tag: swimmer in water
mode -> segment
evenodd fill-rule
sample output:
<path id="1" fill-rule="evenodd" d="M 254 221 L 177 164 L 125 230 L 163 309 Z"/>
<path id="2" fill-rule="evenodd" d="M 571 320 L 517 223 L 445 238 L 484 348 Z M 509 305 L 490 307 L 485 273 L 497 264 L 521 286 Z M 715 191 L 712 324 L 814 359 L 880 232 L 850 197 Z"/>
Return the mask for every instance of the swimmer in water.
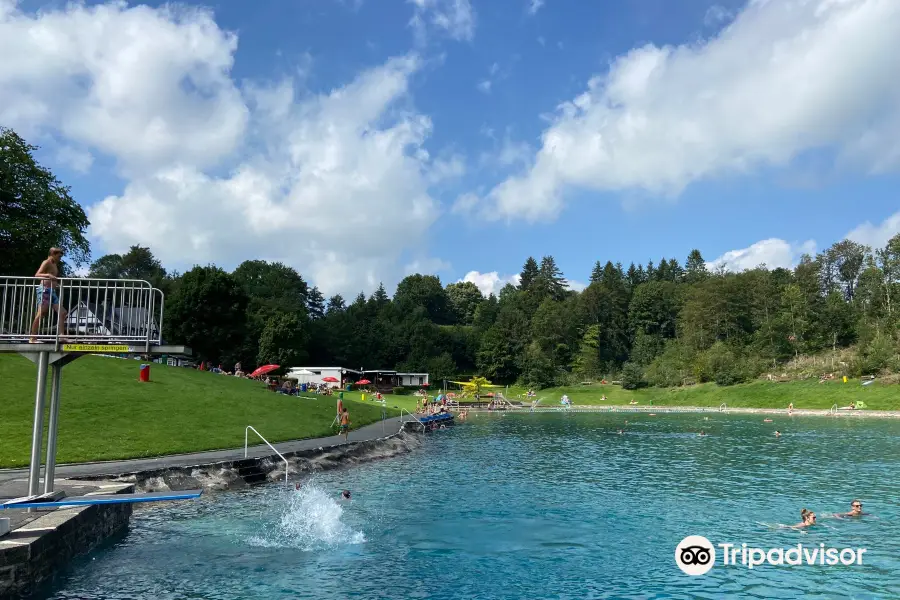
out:
<path id="1" fill-rule="evenodd" d="M 351 494 L 349 490 L 343 490 L 341 494 L 342 498 L 346 500 L 350 500 L 351 498 Z"/>
<path id="2" fill-rule="evenodd" d="M 769 419 L 767 418 L 762 421 L 765 423 L 771 423 L 772 421 L 772 419 Z"/>
<path id="3" fill-rule="evenodd" d="M 299 491 L 301 486 L 300 482 L 297 482 L 295 486 L 295 490 L 298 491 Z"/>
<path id="4" fill-rule="evenodd" d="M 858 517 L 863 516 L 867 514 L 862 512 L 862 503 L 858 500 L 854 499 L 851 503 L 851 511 L 847 513 L 835 513 L 834 516 L 839 518 L 854 517 Z"/>
<path id="5" fill-rule="evenodd" d="M 816 517 L 815 513 L 805 508 L 801 509 L 801 523 L 791 526 L 793 528 L 802 528 L 811 526 L 816 524 Z"/>
<path id="6" fill-rule="evenodd" d="M 702 429 L 698 434 L 698 436 L 705 436 L 707 435 Z"/>
<path id="7" fill-rule="evenodd" d="M 776 430 L 775 432 L 775 436 L 780 438 L 781 434 L 780 432 Z"/>
<path id="8" fill-rule="evenodd" d="M 620 435 L 622 435 L 624 433 L 622 429 L 620 429 L 616 432 Z"/>

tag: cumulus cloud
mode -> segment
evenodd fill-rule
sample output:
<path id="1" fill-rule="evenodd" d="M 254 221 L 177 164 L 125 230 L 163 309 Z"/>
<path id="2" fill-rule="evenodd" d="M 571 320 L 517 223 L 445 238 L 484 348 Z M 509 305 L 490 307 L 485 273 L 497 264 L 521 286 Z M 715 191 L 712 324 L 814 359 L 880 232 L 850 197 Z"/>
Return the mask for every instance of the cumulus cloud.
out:
<path id="1" fill-rule="evenodd" d="M 156 10 L 143 5 L 129 9 L 123 1 L 89 7 L 73 3 L 60 10 L 26 14 L 7 1 L 0 13 L 0 122 L 13 125 L 30 138 L 48 132 L 85 147 L 116 157 L 127 171 L 134 172 L 177 161 L 207 167 L 231 152 L 242 139 L 249 112 L 229 74 L 237 44 L 236 35 L 220 30 L 207 10 L 171 5 Z"/>
<path id="2" fill-rule="evenodd" d="M 874 225 L 868 221 L 853 229 L 846 237 L 851 240 L 867 245 L 874 249 L 884 248 L 889 240 L 894 236 L 900 233 L 900 211 L 886 218 L 880 225 Z"/>
<path id="3" fill-rule="evenodd" d="M 437 31 L 455 40 L 464 41 L 469 41 L 473 40 L 476 24 L 476 15 L 469 0 L 409 0 L 414 6 L 414 14 L 409 24 L 414 29 L 418 42 L 425 43 L 429 31 Z"/>
<path id="4" fill-rule="evenodd" d="M 816 249 L 816 243 L 810 240 L 797 245 L 778 238 L 770 238 L 756 243 L 746 248 L 729 251 L 707 264 L 707 268 L 711 270 L 723 269 L 730 272 L 739 272 L 755 268 L 763 264 L 770 269 L 781 268 L 791 268 L 796 265 L 803 254 L 815 255 Z"/>
<path id="5" fill-rule="evenodd" d="M 503 288 L 508 284 L 518 285 L 520 280 L 520 274 L 502 276 L 496 271 L 484 273 L 477 271 L 470 271 L 458 282 L 470 282 L 475 284 L 485 297 L 491 294 L 498 295 Z"/>
<path id="6" fill-rule="evenodd" d="M 529 0 L 528 4 L 526 9 L 529 15 L 534 15 L 541 9 L 544 4 L 544 0 Z"/>
<path id="7" fill-rule="evenodd" d="M 780 267 L 791 268 L 795 266 L 803 254 L 815 255 L 817 251 L 816 241 L 811 240 L 798 244 L 775 238 L 770 238 L 756 243 L 746 248 L 730 251 L 707 263 L 707 267 L 712 270 L 723 268 L 727 271 L 736 272 L 754 268 L 762 264 L 771 269 Z M 881 224 L 873 225 L 869 220 L 854 228 L 844 238 L 869 246 L 873 249 L 883 248 L 894 235 L 900 234 L 900 211 L 886 218 Z"/>
<path id="8" fill-rule="evenodd" d="M 614 190 L 642 189 L 654 194 L 676 196 L 690 183 L 706 178 L 750 172 L 761 167 L 787 165 L 800 153 L 814 149 L 833 149 L 843 166 L 867 172 L 885 172 L 900 167 L 900 33 L 900 3 L 887 0 L 753 0 L 715 37 L 699 44 L 659 47 L 651 44 L 635 49 L 613 61 L 607 74 L 593 77 L 582 94 L 558 107 L 542 137 L 542 143 L 530 167 L 498 184 L 479 204 L 487 217 L 539 220 L 555 217 L 563 207 L 565 189 Z"/>
<path id="9" fill-rule="evenodd" d="M 440 208 L 429 192 L 429 185 L 461 174 L 465 165 L 458 156 L 433 161 L 422 145 L 431 133 L 431 120 L 401 105 L 420 63 L 416 57 L 399 57 L 363 72 L 344 86 L 323 94 L 295 94 L 296 80 L 251 83 L 239 89 L 230 74 L 237 38 L 219 28 L 209 11 L 173 7 L 153 8 L 114 3 L 89 7 L 79 4 L 33 14 L 23 13 L 7 0 L 0 2 L 0 122 L 37 135 L 60 140 L 60 153 L 77 164 L 77 151 L 113 157 L 127 183 L 123 190 L 88 207 L 92 236 L 110 252 L 124 252 L 132 244 L 148 245 L 167 266 L 183 268 L 212 261 L 228 268 L 247 258 L 279 260 L 292 265 L 327 293 L 373 290 L 381 280 L 388 286 L 403 275 L 400 258 L 407 255 L 425 265 L 435 265 L 422 249 Z"/>

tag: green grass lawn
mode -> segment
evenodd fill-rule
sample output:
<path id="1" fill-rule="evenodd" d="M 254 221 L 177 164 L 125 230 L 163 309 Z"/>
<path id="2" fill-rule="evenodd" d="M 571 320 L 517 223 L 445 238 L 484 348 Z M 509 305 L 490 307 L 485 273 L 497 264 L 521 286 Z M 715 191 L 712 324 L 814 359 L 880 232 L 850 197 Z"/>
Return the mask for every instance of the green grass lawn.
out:
<path id="1" fill-rule="evenodd" d="M 87 356 L 75 361 L 63 368 L 57 461 L 61 463 L 146 457 L 243 446 L 245 426 L 252 425 L 271 442 L 331 435 L 336 397 L 302 399 L 269 392 L 256 382 L 194 370 L 152 364 L 150 383 L 138 382 L 139 361 Z M 29 460 L 34 408 L 36 366 L 19 355 L 0 354 L 0 468 L 27 466 Z M 345 400 L 354 428 L 381 420 L 381 404 L 358 401 L 359 393 L 345 394 Z M 416 399 L 390 396 L 386 403 L 388 415 L 393 417 L 400 412 L 392 406 L 414 407 Z M 45 445 L 48 416 L 45 414 Z M 46 407 L 49 412 L 49 384 Z"/>
<path id="2" fill-rule="evenodd" d="M 893 385 L 883 385 L 877 381 L 867 386 L 862 386 L 860 380 L 849 380 L 846 384 L 837 379 L 821 383 L 815 380 L 778 383 L 761 381 L 725 387 L 710 383 L 681 388 L 646 388 L 633 391 L 625 390 L 618 386 L 598 384 L 544 389 L 536 392 L 538 398 L 542 398 L 541 405 L 559 406 L 560 397 L 566 393 L 574 404 L 598 404 L 627 405 L 633 400 L 644 405 L 677 406 L 715 407 L 725 403 L 730 407 L 765 408 L 786 408 L 792 401 L 796 409 L 830 409 L 832 405 L 845 406 L 854 401 L 864 401 L 869 410 L 900 410 L 900 387 Z M 508 397 L 512 399 L 523 390 L 511 390 Z M 602 400 L 603 395 L 607 395 L 607 401 Z"/>

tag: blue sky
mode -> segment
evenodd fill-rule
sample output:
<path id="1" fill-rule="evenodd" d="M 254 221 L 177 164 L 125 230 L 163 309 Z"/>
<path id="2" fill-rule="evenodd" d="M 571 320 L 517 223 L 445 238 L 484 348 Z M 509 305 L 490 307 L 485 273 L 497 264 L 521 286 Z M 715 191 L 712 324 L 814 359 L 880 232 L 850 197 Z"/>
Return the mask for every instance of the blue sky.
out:
<path id="1" fill-rule="evenodd" d="M 245 257 L 285 260 L 328 292 L 370 291 L 382 280 L 390 288 L 411 269 L 438 273 L 446 283 L 468 277 L 488 291 L 518 271 L 527 256 L 553 255 L 569 279 L 585 283 L 595 260 L 655 262 L 663 255 L 683 260 L 692 247 L 736 270 L 760 263 L 788 267 L 803 251 L 820 250 L 847 235 L 876 246 L 900 230 L 897 168 L 900 164 L 900 85 L 891 82 L 900 65 L 900 4 L 853 0 L 837 7 L 824 0 L 793 0 L 780 3 L 707 1 L 447 0 L 231 0 L 178 6 L 0 0 L 0 51 L 13 58 L 0 72 L 0 124 L 13 127 L 43 147 L 40 155 L 88 210 L 95 257 L 136 244 L 149 245 L 171 269 L 212 262 L 231 269 Z"/>

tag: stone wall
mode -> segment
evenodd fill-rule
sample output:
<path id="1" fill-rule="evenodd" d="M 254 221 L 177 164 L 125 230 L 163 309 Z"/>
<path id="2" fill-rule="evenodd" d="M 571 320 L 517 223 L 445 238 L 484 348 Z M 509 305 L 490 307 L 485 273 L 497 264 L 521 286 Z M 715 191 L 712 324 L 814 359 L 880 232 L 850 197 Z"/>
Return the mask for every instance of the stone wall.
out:
<path id="1" fill-rule="evenodd" d="M 26 597 L 34 592 L 35 588 L 49 580 L 75 557 L 86 553 L 111 536 L 125 529 L 132 513 L 132 504 L 109 504 L 78 507 L 53 510 L 9 533 L 0 540 L 0 598 Z M 131 493 L 135 488 L 130 485 L 118 485 L 116 490 L 104 490 L 103 493 Z"/>

